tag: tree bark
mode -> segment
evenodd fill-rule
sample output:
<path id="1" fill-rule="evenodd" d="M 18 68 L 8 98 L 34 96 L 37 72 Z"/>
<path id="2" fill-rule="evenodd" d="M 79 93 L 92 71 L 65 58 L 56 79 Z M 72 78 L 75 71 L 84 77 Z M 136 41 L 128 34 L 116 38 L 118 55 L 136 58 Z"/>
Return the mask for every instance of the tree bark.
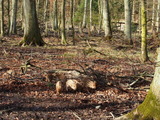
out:
<path id="1" fill-rule="evenodd" d="M 39 14 L 39 8 L 40 0 L 36 0 L 36 8 L 37 18 Z"/>
<path id="2" fill-rule="evenodd" d="M 66 37 L 65 24 L 65 8 L 66 0 L 63 0 L 62 2 L 61 15 L 61 44 L 65 44 L 66 45 L 67 44 Z"/>
<path id="3" fill-rule="evenodd" d="M 111 25 L 110 17 L 109 6 L 108 0 L 103 0 L 103 23 L 105 34 L 105 38 L 106 40 L 110 40 L 112 36 Z"/>
<path id="4" fill-rule="evenodd" d="M 11 21 L 10 26 L 9 34 L 11 35 L 12 34 L 16 34 L 17 33 L 16 26 L 17 20 L 16 22 L 17 18 L 17 10 L 18 0 L 12 0 L 12 6 L 11 10 L 12 8 L 11 13 L 11 19 L 10 23 Z"/>
<path id="5" fill-rule="evenodd" d="M 48 33 L 48 28 L 47 15 L 48 3 L 49 5 L 48 0 L 45 0 L 44 3 L 44 16 L 45 28 L 45 35 L 49 34 Z"/>
<path id="6" fill-rule="evenodd" d="M 160 29 L 159 30 L 160 24 L 159 26 L 160 18 L 160 0 L 158 0 L 157 11 L 157 16 L 156 23 L 157 29 L 157 33 L 159 33 Z"/>
<path id="7" fill-rule="evenodd" d="M 147 37 L 146 39 L 147 35 L 147 29 L 146 14 L 146 0 L 141 0 L 141 51 L 142 61 L 145 62 L 150 58 L 148 58 L 147 43 Z"/>
<path id="8" fill-rule="evenodd" d="M 82 28 L 86 28 L 86 24 L 87 14 L 87 6 L 88 0 L 85 0 L 84 7 L 84 12 L 83 17 Z"/>
<path id="9" fill-rule="evenodd" d="M 71 19 L 70 23 L 71 22 L 72 36 L 72 41 L 74 46 L 76 43 L 75 42 L 74 35 L 75 37 L 74 30 L 74 21 L 73 23 L 74 17 L 73 18 L 74 14 L 74 0 L 71 0 L 70 3 L 70 10 L 71 16 L 70 21 Z"/>
<path id="10" fill-rule="evenodd" d="M 90 31 L 91 33 L 92 21 L 92 1 L 94 0 L 90 0 L 90 29 L 89 27 Z"/>
<path id="11" fill-rule="evenodd" d="M 152 29 L 151 27 L 152 33 L 154 31 L 155 27 L 155 18 L 156 8 L 155 10 L 156 6 L 156 2 L 155 4 L 156 0 L 153 0 L 153 5 L 152 12 L 153 10 L 152 15 Z"/>
<path id="12" fill-rule="evenodd" d="M 10 24 L 10 0 L 7 0 L 8 5 L 7 6 L 7 10 L 8 22 L 8 27 L 7 25 L 8 28 L 7 33 L 9 36 Z"/>
<path id="13" fill-rule="evenodd" d="M 38 24 L 37 16 L 36 11 L 36 7 L 35 0 L 23 0 L 24 16 L 25 25 L 24 34 L 24 41 L 23 39 L 20 43 L 20 45 L 32 45 L 37 46 L 35 45 L 42 46 L 45 44 L 41 36 L 40 31 Z"/>
<path id="14" fill-rule="evenodd" d="M 125 35 L 125 39 L 128 40 L 130 45 L 134 44 L 133 43 L 131 36 L 131 7 L 130 2 L 132 1 L 128 0 L 124 0 L 125 12 L 125 30 L 124 31 Z"/>
<path id="15" fill-rule="evenodd" d="M 115 119 L 116 120 L 160 120 L 160 48 L 158 48 L 157 53 L 158 51 L 157 64 L 155 70 L 155 72 L 153 80 L 151 84 L 150 89 L 143 103 L 139 105 L 136 109 L 129 113 L 125 115 Z"/>
<path id="16" fill-rule="evenodd" d="M 98 0 L 99 12 L 99 32 L 101 28 L 102 30 L 102 24 L 103 12 L 103 7 L 102 0 Z"/>
<path id="17" fill-rule="evenodd" d="M 0 0 L 0 35 L 1 37 L 4 36 L 4 0 Z"/>
<path id="18" fill-rule="evenodd" d="M 53 26 L 54 30 L 57 30 L 58 28 L 58 7 L 57 0 L 55 0 L 53 4 Z"/>

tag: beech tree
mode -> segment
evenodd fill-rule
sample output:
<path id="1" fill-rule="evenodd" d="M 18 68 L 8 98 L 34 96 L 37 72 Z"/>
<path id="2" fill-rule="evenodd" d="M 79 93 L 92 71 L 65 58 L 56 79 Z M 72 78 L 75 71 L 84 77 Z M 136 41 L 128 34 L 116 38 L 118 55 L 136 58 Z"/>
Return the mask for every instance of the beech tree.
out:
<path id="1" fill-rule="evenodd" d="M 133 44 L 133 42 L 131 36 L 131 4 L 130 6 L 131 1 L 129 0 L 124 0 L 125 12 L 125 30 L 124 31 L 125 35 L 125 39 L 128 40 L 131 45 Z"/>
<path id="2" fill-rule="evenodd" d="M 70 12 L 71 14 L 70 19 L 72 31 L 72 39 L 73 45 L 75 45 L 75 41 L 74 36 L 75 38 L 74 31 L 74 21 L 73 23 L 74 16 L 73 18 L 74 14 L 74 0 L 71 0 L 70 3 Z"/>
<path id="3" fill-rule="evenodd" d="M 159 27 L 160 27 L 159 23 L 160 21 L 160 0 L 158 0 L 157 11 L 157 17 L 156 21 L 157 31 L 158 33 L 160 31 Z"/>
<path id="4" fill-rule="evenodd" d="M 90 29 L 91 31 L 92 23 L 92 0 L 90 0 Z"/>
<path id="5" fill-rule="evenodd" d="M 159 65 L 160 61 L 160 48 L 156 51 L 158 52 L 157 63 L 155 70 L 155 72 L 153 80 L 150 86 L 150 89 L 143 103 L 139 105 L 136 109 L 129 113 L 125 115 L 115 119 L 116 120 L 160 120 L 160 63 Z"/>
<path id="6" fill-rule="evenodd" d="M 23 0 L 24 16 L 25 25 L 24 30 L 24 38 L 20 43 L 20 45 L 35 45 L 33 46 L 37 45 L 42 46 L 45 44 L 41 36 L 40 31 L 38 24 L 37 16 L 36 11 L 36 7 L 35 0 Z"/>
<path id="7" fill-rule="evenodd" d="M 84 12 L 83 17 L 82 28 L 86 28 L 86 24 L 87 16 L 87 6 L 88 0 L 85 0 L 84 7 Z"/>
<path id="8" fill-rule="evenodd" d="M 53 29 L 56 30 L 58 29 L 58 7 L 57 0 L 55 0 L 53 4 Z"/>
<path id="9" fill-rule="evenodd" d="M 146 13 L 146 0 L 141 0 L 141 49 L 142 61 L 144 62 L 148 60 L 149 58 L 148 59 L 147 45 L 147 37 L 146 39 L 147 35 L 147 25 L 146 18 L 147 20 Z"/>
<path id="10" fill-rule="evenodd" d="M 10 26 L 9 34 L 16 34 L 17 30 L 16 32 L 16 25 L 17 21 L 16 23 L 17 15 L 17 10 L 18 0 L 12 0 L 12 4 L 11 13 L 11 18 L 10 23 L 11 21 Z"/>
<path id="11" fill-rule="evenodd" d="M 7 0 L 8 5 L 7 6 L 7 11 L 8 23 L 8 27 L 7 34 L 9 34 L 10 26 L 10 0 Z"/>
<path id="12" fill-rule="evenodd" d="M 64 0 L 62 1 L 61 14 L 61 44 L 65 44 L 66 45 L 67 44 L 66 37 L 65 24 L 65 8 L 66 0 Z"/>
<path id="13" fill-rule="evenodd" d="M 0 36 L 4 36 L 4 0 L 0 0 Z"/>
<path id="14" fill-rule="evenodd" d="M 155 15 L 156 11 L 156 0 L 153 0 L 153 4 L 152 13 L 152 31 L 154 31 L 155 25 L 155 17 L 156 13 Z"/>
<path id="15" fill-rule="evenodd" d="M 110 39 L 112 36 L 111 25 L 110 16 L 109 5 L 108 0 L 102 0 L 103 4 L 103 24 L 105 33 L 105 37 L 106 39 Z"/>
<path id="16" fill-rule="evenodd" d="M 44 2 L 44 15 L 45 29 L 45 35 L 49 34 L 48 33 L 48 26 L 47 17 L 47 13 L 49 2 L 50 1 L 46 0 Z"/>

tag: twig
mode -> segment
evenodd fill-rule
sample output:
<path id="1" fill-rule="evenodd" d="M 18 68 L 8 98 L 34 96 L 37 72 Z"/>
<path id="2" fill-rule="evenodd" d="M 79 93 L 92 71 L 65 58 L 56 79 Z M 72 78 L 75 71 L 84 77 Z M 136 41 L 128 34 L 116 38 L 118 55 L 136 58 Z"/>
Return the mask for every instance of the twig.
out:
<path id="1" fill-rule="evenodd" d="M 139 77 L 138 79 L 132 82 L 129 86 L 131 87 L 135 85 L 140 79 Z"/>
<path id="2" fill-rule="evenodd" d="M 73 115 L 80 120 L 82 120 L 77 114 L 73 112 Z"/>
<path id="3" fill-rule="evenodd" d="M 113 118 L 114 120 L 115 118 L 115 117 L 111 111 L 110 113 Z"/>
<path id="4" fill-rule="evenodd" d="M 100 54 L 100 55 L 107 56 L 107 55 L 101 52 L 94 49 L 93 48 L 94 52 L 96 52 Z"/>
<path id="5" fill-rule="evenodd" d="M 41 69 L 41 68 L 34 65 L 30 63 L 31 59 L 27 60 L 24 64 L 20 66 L 20 68 L 23 74 L 25 74 L 28 68 L 30 67 L 34 67 L 40 69 Z"/>

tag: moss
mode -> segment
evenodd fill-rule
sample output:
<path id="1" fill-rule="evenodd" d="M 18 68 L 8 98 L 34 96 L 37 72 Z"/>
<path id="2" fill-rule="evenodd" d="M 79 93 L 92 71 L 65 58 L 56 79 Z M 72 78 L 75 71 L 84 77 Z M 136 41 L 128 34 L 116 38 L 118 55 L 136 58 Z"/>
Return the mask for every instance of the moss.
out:
<path id="1" fill-rule="evenodd" d="M 151 90 L 150 90 L 147 96 L 146 97 L 146 98 L 142 104 L 138 106 L 138 108 L 131 112 L 132 113 L 127 114 L 127 117 L 132 119 L 133 120 L 155 120 L 153 119 L 157 120 L 160 120 L 160 101 L 158 101 L 156 97 L 152 92 Z"/>

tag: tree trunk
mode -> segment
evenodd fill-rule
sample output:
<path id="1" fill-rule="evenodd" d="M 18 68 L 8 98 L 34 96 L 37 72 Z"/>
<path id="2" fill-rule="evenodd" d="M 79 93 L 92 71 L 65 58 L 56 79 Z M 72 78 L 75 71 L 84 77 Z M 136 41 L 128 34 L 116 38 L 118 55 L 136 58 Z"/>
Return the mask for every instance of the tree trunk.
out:
<path id="1" fill-rule="evenodd" d="M 84 12 L 83 17 L 82 28 L 86 28 L 86 24 L 87 12 L 87 6 L 88 0 L 85 0 L 84 7 Z"/>
<path id="2" fill-rule="evenodd" d="M 148 60 L 149 58 L 148 59 L 147 45 L 147 38 L 146 40 L 147 34 L 147 29 L 146 14 L 146 0 L 141 0 L 141 49 L 142 61 L 144 62 Z"/>
<path id="3" fill-rule="evenodd" d="M 130 45 L 134 44 L 133 43 L 131 36 L 131 7 L 130 2 L 132 1 L 128 0 L 124 0 L 125 12 L 125 30 L 124 31 L 125 35 L 125 39 L 128 40 Z"/>
<path id="4" fill-rule="evenodd" d="M 139 105 L 136 109 L 129 113 L 125 115 L 115 119 L 116 120 L 160 120 L 160 63 L 159 65 L 160 61 L 160 48 L 156 51 L 158 52 L 157 63 L 155 70 L 154 78 L 151 84 L 150 89 L 143 103 Z"/>
<path id="5" fill-rule="evenodd" d="M 103 7 L 102 0 L 98 0 L 99 12 L 99 33 L 101 28 L 102 30 L 102 24 L 103 12 Z"/>
<path id="6" fill-rule="evenodd" d="M 106 40 L 110 40 L 112 36 L 111 25 L 110 18 L 109 5 L 108 0 L 103 0 L 103 23 L 105 34 L 105 38 Z"/>
<path id="7" fill-rule="evenodd" d="M 152 15 L 152 29 L 151 27 L 152 33 L 154 31 L 155 27 L 155 16 L 156 8 L 155 10 L 156 6 L 156 2 L 155 4 L 156 0 L 153 0 L 153 7 L 152 12 L 153 10 Z"/>
<path id="8" fill-rule="evenodd" d="M 36 11 L 36 7 L 35 0 L 23 0 L 24 16 L 25 25 L 24 34 L 24 41 L 23 39 L 20 43 L 20 45 L 35 45 L 33 46 L 37 45 L 42 46 L 45 44 L 41 36 L 38 24 L 37 16 Z"/>
<path id="9" fill-rule="evenodd" d="M 17 33 L 16 26 L 17 21 L 16 23 L 17 17 L 17 10 L 18 0 L 12 0 L 12 6 L 11 10 L 12 8 L 11 13 L 11 19 L 10 23 L 11 21 L 10 26 L 9 34 L 11 35 L 12 34 L 16 34 Z"/>
<path id="10" fill-rule="evenodd" d="M 91 29 L 92 27 L 92 1 L 94 0 L 90 0 L 90 27 L 89 25 L 90 32 L 93 30 Z"/>
<path id="11" fill-rule="evenodd" d="M 138 25 L 139 29 L 139 35 L 141 35 L 141 6 L 139 1 L 138 0 L 139 6 L 139 14 L 138 18 L 139 22 L 138 21 L 139 25 L 139 27 Z"/>
<path id="12" fill-rule="evenodd" d="M 48 2 L 48 0 L 45 0 L 44 3 L 44 16 L 45 28 L 45 35 L 49 34 L 48 33 L 48 28 L 47 15 Z"/>
<path id="13" fill-rule="evenodd" d="M 58 28 L 58 7 L 57 0 L 55 0 L 53 4 L 53 26 L 54 30 L 57 30 Z"/>
<path id="14" fill-rule="evenodd" d="M 135 22 L 136 21 L 135 12 L 136 7 L 135 9 L 136 5 L 136 0 L 133 0 L 132 3 L 132 21 Z"/>
<path id="15" fill-rule="evenodd" d="M 61 44 L 65 44 L 66 45 L 67 44 L 66 37 L 65 24 L 65 8 L 66 0 L 63 0 L 62 2 L 61 15 Z"/>
<path id="16" fill-rule="evenodd" d="M 39 8 L 40 0 L 36 0 L 36 7 L 37 17 L 39 14 Z"/>
<path id="17" fill-rule="evenodd" d="M 157 13 L 156 25 L 157 27 L 157 33 L 159 33 L 160 29 L 159 30 L 160 24 L 159 26 L 160 18 L 160 0 L 158 0 Z"/>
<path id="18" fill-rule="evenodd" d="M 4 36 L 4 0 L 0 0 L 0 36 Z"/>
<path id="19" fill-rule="evenodd" d="M 71 19 L 70 17 L 71 22 L 72 36 L 72 40 L 74 46 L 75 44 L 75 42 L 74 35 L 75 37 L 74 32 L 74 21 L 73 23 L 74 17 L 73 19 L 74 13 L 74 0 L 72 0 L 70 1 L 70 5 L 71 9 L 70 7 L 71 12 L 70 10 L 71 15 Z"/>
<path id="20" fill-rule="evenodd" d="M 7 33 L 9 36 L 10 24 L 10 0 L 7 0 L 8 5 L 7 6 L 7 10 L 8 22 L 8 27 L 7 25 L 8 28 Z"/>

